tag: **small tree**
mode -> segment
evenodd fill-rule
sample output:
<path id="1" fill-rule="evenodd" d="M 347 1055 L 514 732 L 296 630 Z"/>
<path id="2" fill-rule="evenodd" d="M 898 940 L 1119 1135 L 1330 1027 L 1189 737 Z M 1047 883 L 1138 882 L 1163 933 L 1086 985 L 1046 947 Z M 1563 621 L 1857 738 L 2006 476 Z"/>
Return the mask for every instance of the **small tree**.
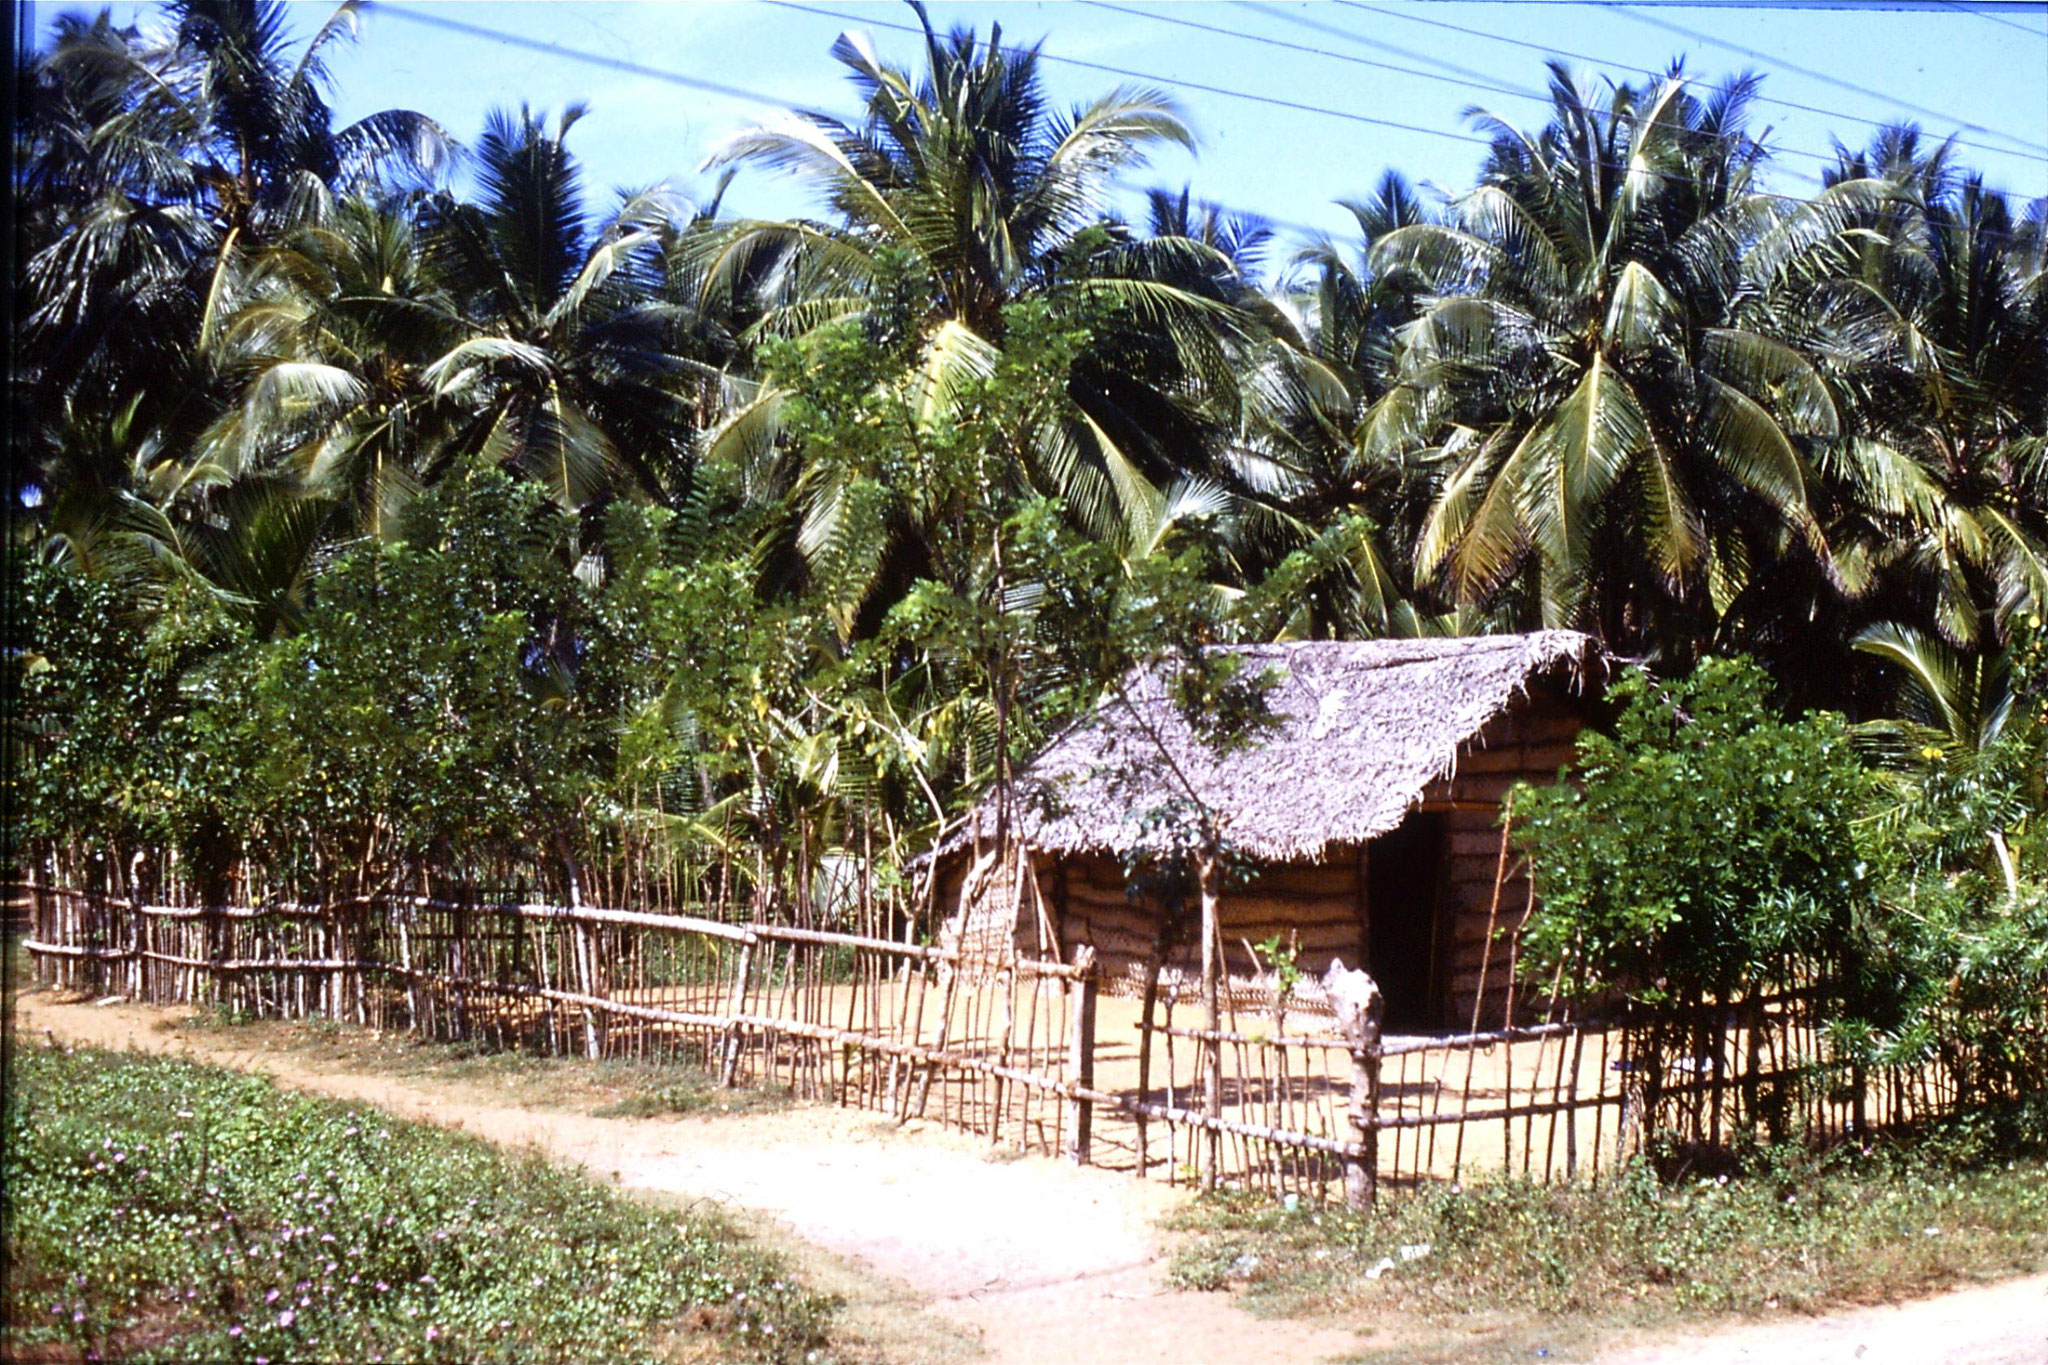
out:
<path id="1" fill-rule="evenodd" d="M 1621 711 L 1611 736 L 1588 730 L 1578 742 L 1578 782 L 1516 790 L 1516 846 L 1528 859 L 1541 904 L 1526 928 L 1521 960 L 1533 979 L 1561 979 L 1568 991 L 1611 992 L 1654 1003 L 1724 999 L 1735 992 L 1784 985 L 1810 964 L 1845 965 L 1867 935 L 1877 883 L 1858 825 L 1871 782 L 1840 717 L 1822 712 L 1787 721 L 1770 709 L 1764 672 L 1747 661 L 1709 659 L 1687 680 L 1664 682 L 1633 670 L 1610 692 Z"/>

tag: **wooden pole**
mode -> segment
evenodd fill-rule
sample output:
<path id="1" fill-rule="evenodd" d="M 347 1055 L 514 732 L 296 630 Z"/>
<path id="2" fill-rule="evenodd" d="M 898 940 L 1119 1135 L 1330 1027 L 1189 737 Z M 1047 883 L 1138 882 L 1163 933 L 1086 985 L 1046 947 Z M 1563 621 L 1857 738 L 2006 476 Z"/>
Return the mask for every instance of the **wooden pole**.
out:
<path id="1" fill-rule="evenodd" d="M 742 1026 L 738 1016 L 744 1013 L 754 947 L 752 942 L 742 944 L 727 1004 L 727 1011 L 732 1021 L 727 1027 L 721 1063 L 720 1086 L 729 1089 L 735 1085 L 743 1045 Z"/>
<path id="2" fill-rule="evenodd" d="M 1151 1103 L 1150 1074 L 1155 1027 L 1153 1018 L 1158 998 L 1164 948 L 1164 929 L 1155 940 L 1154 950 L 1147 967 L 1140 1008 L 1140 1030 L 1137 1077 L 1137 1092 L 1140 1105 Z M 1147 1177 L 1149 1170 L 1149 1125 L 1147 1115 L 1141 1110 L 1136 1117 L 1137 1167 L 1140 1178 Z M 1169 1129 L 1168 1167 L 1171 1173 L 1171 1134 Z"/>
<path id="3" fill-rule="evenodd" d="M 1202 914 L 1202 991 L 1207 1037 L 1202 1043 L 1204 1112 L 1211 1120 L 1221 1118 L 1221 1021 L 1219 1007 L 1220 886 L 1221 864 L 1212 845 L 1197 854 L 1197 871 Z M 1220 1129 L 1212 1125 L 1205 1129 L 1202 1168 L 1203 1190 L 1215 1191 L 1219 1180 L 1221 1156 Z"/>
<path id="4" fill-rule="evenodd" d="M 1094 1088 L 1094 1059 L 1098 984 L 1093 971 L 1069 983 L 1073 1009 L 1068 1024 L 1068 1082 L 1088 1091 Z M 1067 1139 L 1067 1156 L 1075 1165 L 1089 1164 L 1092 1123 L 1092 1103 L 1077 1093 L 1070 1100 L 1071 1119 Z M 1092 947 L 1084 945 L 1076 949 L 1073 964 L 1084 969 L 1093 967 L 1095 953 Z"/>
<path id="5" fill-rule="evenodd" d="M 1351 1209 L 1370 1209 L 1376 1201 L 1378 1180 L 1378 1151 L 1381 1044 L 1384 998 L 1374 980 L 1365 971 L 1347 971 L 1340 960 L 1333 962 L 1324 982 L 1351 1057 L 1351 1084 L 1347 1117 L 1358 1152 L 1345 1157 L 1345 1202 Z"/>

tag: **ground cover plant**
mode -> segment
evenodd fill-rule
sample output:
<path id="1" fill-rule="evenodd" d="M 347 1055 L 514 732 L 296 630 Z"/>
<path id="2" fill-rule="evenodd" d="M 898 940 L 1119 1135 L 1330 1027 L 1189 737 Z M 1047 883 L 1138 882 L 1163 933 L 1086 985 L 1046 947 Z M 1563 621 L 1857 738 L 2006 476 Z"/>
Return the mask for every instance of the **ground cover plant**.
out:
<path id="1" fill-rule="evenodd" d="M 15 1054 L 6 1122 L 9 1160 L 6 1317 L 9 1358 L 262 1361 L 826 1360 L 834 1302 L 792 1281 L 777 1258 L 748 1246 L 714 1215 L 643 1208 L 533 1157 L 510 1156 L 464 1136 L 282 1091 L 267 1080 L 173 1060 L 91 1050 L 24 1047 Z"/>
<path id="2" fill-rule="evenodd" d="M 1414 1314 L 1445 1329 L 1454 1345 L 1404 1343 L 1384 1358 L 1420 1361 L 1526 1358 L 1617 1328 L 1664 1326 L 1710 1314 L 1769 1314 L 1910 1297 L 1972 1279 L 2032 1271 L 2048 1264 L 2048 1174 L 2034 1114 L 2034 1148 L 2022 1151 L 2008 1141 L 2024 1125 L 1957 1125 L 1915 1146 L 1845 1147 L 1821 1156 L 1790 1147 L 1759 1150 L 1738 1173 L 1663 1180 L 1644 1162 L 1597 1188 L 1500 1180 L 1431 1189 L 1365 1214 L 1230 1194 L 1203 1200 L 1175 1220 L 1192 1237 L 1173 1262 L 1172 1279 L 1186 1289 L 1242 1288 L 1246 1305 L 1273 1314 L 1329 1313 L 1365 1326 L 1391 1311 Z"/>

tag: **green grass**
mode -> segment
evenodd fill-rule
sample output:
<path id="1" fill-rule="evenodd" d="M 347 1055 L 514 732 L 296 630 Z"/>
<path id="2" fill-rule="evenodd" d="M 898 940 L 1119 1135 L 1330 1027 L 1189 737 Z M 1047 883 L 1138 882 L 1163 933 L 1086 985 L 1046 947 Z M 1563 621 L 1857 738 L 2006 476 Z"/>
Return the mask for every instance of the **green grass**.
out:
<path id="1" fill-rule="evenodd" d="M 440 1361 L 826 1361 L 835 1302 L 793 1283 L 777 1258 L 750 1247 L 717 1217 L 641 1206 L 531 1156 L 509 1155 L 464 1136 L 282 1091 L 265 1079 L 169 1059 L 25 1046 L 14 1053 L 7 1121 L 8 1177 L 6 1356 L 13 1360 Z"/>
<path id="2" fill-rule="evenodd" d="M 1273 1314 L 1330 1314 L 1370 1329 L 1397 1315 L 1437 1330 L 1390 1344 L 1371 1360 L 1418 1362 L 1518 1360 L 1584 1346 L 1596 1333 L 1667 1326 L 1712 1315 L 1818 1311 L 1837 1305 L 1889 1300 L 2048 1265 L 2048 1165 L 2039 1153 L 1997 1155 L 1981 1135 L 1959 1129 L 1943 1141 L 1911 1149 L 1843 1150 L 1824 1158 L 1784 1149 L 1755 1154 L 1740 1174 L 1662 1183 L 1643 1165 L 1600 1187 L 1547 1188 L 1506 1179 L 1394 1199 L 1372 1215 L 1223 1195 L 1193 1205 L 1176 1220 L 1191 1236 L 1175 1260 L 1171 1277 L 1184 1288 L 1241 1288 L 1247 1308 Z"/>

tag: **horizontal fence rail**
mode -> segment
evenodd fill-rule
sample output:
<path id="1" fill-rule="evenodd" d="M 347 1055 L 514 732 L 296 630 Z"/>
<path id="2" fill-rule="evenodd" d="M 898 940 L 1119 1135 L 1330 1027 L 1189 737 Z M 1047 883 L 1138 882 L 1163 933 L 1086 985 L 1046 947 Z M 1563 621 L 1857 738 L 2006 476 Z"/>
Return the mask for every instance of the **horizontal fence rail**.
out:
<path id="1" fill-rule="evenodd" d="M 996 1143 L 1166 1178 L 1360 1202 L 1379 1192 L 1497 1172 L 1541 1180 L 1596 1180 L 1658 1139 L 1664 1150 L 1725 1149 L 1743 1139 L 1830 1139 L 1910 1122 L 1948 1107 L 1956 1096 L 1933 1069 L 1865 1071 L 1829 1061 L 1818 989 L 1672 1011 L 1620 1009 L 1576 1019 L 1561 1005 L 1541 1022 L 1434 1038 L 1345 1031 L 1326 1001 L 1232 992 L 1226 1028 L 1194 1027 L 1183 992 L 1105 991 L 1088 948 L 1063 961 L 811 928 L 603 908 L 381 894 L 317 905 L 165 906 L 32 886 L 28 950 L 44 983 L 157 1004 L 212 1006 L 264 1018 L 321 1018 L 561 1055 L 685 1062 L 740 1083 L 966 1130 Z"/>

